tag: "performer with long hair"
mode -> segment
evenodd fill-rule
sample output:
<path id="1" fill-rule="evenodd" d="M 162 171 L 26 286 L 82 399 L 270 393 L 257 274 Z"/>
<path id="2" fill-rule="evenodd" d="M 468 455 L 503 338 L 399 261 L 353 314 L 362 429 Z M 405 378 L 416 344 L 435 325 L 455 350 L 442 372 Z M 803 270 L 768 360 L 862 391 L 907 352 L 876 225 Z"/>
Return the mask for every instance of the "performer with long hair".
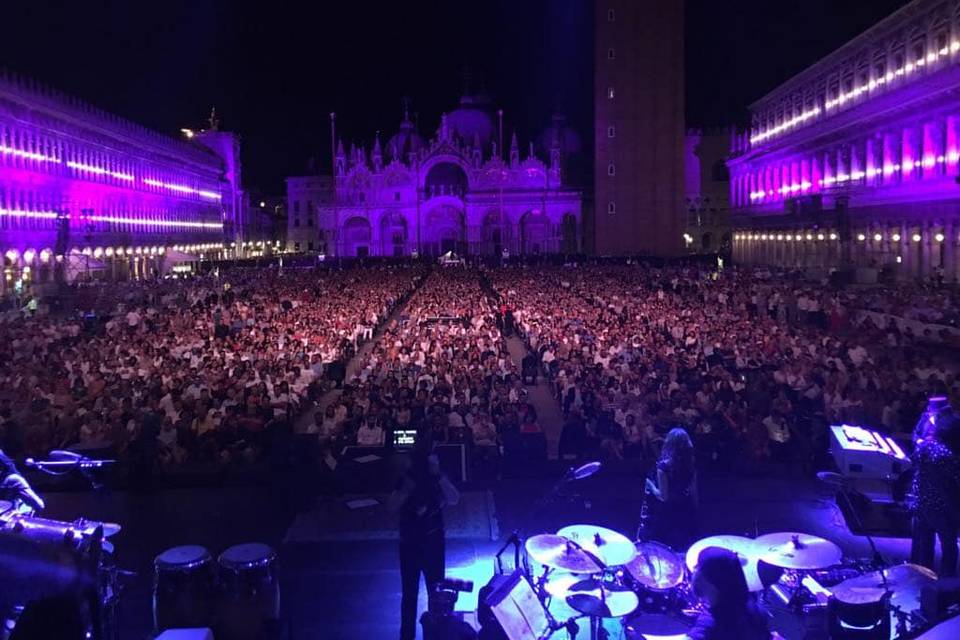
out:
<path id="1" fill-rule="evenodd" d="M 648 478 L 645 485 L 646 493 L 645 499 L 650 512 L 650 521 L 646 537 L 664 542 L 675 549 L 684 549 L 696 539 L 698 530 L 697 521 L 698 500 L 697 479 L 693 445 L 687 432 L 681 428 L 674 428 L 667 435 L 662 448 L 660 458 L 655 467 L 655 479 Z"/>
<path id="2" fill-rule="evenodd" d="M 912 489 L 909 502 L 913 516 L 913 527 L 911 561 L 933 569 L 935 552 L 935 538 L 939 538 L 941 547 L 940 577 L 951 577 L 957 575 L 958 551 L 958 532 L 960 528 L 960 426 L 956 417 L 949 412 L 939 414 L 935 425 L 917 445 L 913 455 L 914 473 Z"/>
<path id="3" fill-rule="evenodd" d="M 699 554 L 697 569 L 693 578 L 693 586 L 696 593 L 707 605 L 707 610 L 700 614 L 693 629 L 686 635 L 691 640 L 766 640 L 771 638 L 766 616 L 759 610 L 753 596 L 749 591 L 740 561 L 736 554 L 728 550 L 716 547 L 708 547 Z"/>

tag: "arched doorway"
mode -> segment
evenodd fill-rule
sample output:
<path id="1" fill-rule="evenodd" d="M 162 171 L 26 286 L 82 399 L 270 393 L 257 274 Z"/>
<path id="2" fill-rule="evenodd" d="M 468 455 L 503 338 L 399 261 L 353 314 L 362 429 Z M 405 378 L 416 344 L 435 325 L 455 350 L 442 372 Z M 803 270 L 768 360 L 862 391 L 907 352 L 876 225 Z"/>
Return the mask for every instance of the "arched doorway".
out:
<path id="1" fill-rule="evenodd" d="M 440 255 L 450 251 L 464 255 L 464 220 L 462 211 L 451 205 L 442 205 L 429 210 L 425 218 L 425 226 L 421 237 L 424 251 L 427 255 Z"/>
<path id="2" fill-rule="evenodd" d="M 539 254 L 551 251 L 551 227 L 549 219 L 539 209 L 525 213 L 520 220 L 521 244 L 521 253 L 531 255 Z"/>
<path id="3" fill-rule="evenodd" d="M 482 224 L 482 243 L 481 252 L 485 255 L 501 256 L 505 242 L 504 233 L 504 227 L 500 211 L 496 209 L 491 209 L 485 214 Z"/>
<path id="4" fill-rule="evenodd" d="M 371 227 L 369 222 L 366 218 L 360 217 L 352 217 L 346 221 L 343 227 L 341 237 L 341 244 L 343 255 L 348 256 L 366 257 L 370 252 L 370 248 L 372 236 Z"/>
<path id="5" fill-rule="evenodd" d="M 566 254 L 574 254 L 579 252 L 579 248 L 577 226 L 577 219 L 573 214 L 569 213 L 563 215 L 561 225 L 561 243 L 562 241 L 561 251 Z"/>
<path id="6" fill-rule="evenodd" d="M 389 212 L 384 214 L 381 220 L 380 230 L 381 246 L 381 255 L 386 256 L 400 257 L 407 254 L 408 226 L 405 218 L 398 212 Z"/>

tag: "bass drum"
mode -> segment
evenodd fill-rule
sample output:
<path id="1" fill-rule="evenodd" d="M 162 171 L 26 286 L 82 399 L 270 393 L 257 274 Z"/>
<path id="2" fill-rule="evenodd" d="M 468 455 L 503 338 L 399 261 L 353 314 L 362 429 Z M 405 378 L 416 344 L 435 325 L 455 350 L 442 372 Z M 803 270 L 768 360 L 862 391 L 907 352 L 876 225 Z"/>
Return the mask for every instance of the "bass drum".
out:
<path id="1" fill-rule="evenodd" d="M 649 613 L 660 613 L 681 608 L 685 602 L 685 567 L 683 561 L 669 546 L 656 542 L 635 542 L 636 556 L 625 567 L 626 573 L 625 577 L 640 599 L 640 610 Z"/>
<path id="2" fill-rule="evenodd" d="M 159 632 L 173 628 L 212 628 L 215 593 L 216 574 L 212 556 L 205 547 L 194 545 L 172 547 L 159 555 L 154 560 L 153 607 L 155 631 Z"/>

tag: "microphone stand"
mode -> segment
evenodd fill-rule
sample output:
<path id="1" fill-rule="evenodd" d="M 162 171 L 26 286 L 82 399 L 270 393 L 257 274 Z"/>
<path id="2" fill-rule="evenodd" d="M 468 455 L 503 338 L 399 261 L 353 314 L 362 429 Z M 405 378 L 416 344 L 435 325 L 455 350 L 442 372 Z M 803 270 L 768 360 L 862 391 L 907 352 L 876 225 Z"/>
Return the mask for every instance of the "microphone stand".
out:
<path id="1" fill-rule="evenodd" d="M 839 484 L 837 495 L 842 496 L 848 510 L 852 515 L 858 529 L 867 540 L 872 552 L 872 564 L 880 573 L 882 584 L 885 591 L 889 592 L 886 571 L 889 565 L 877 547 L 873 536 L 865 529 L 862 521 L 845 489 L 846 482 Z"/>

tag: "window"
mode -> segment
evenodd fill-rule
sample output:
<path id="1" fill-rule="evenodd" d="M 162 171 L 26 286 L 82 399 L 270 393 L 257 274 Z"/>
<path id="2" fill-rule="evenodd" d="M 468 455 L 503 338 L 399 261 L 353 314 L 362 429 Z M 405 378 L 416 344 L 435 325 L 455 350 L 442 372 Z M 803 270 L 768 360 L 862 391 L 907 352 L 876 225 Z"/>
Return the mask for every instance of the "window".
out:
<path id="1" fill-rule="evenodd" d="M 615 136 L 615 127 L 613 126 L 608 126 L 607 130 L 607 134 L 608 138 L 614 138 Z"/>
<path id="2" fill-rule="evenodd" d="M 614 163 L 610 163 L 608 164 L 608 168 L 607 170 L 608 176 L 615 176 L 616 174 L 616 168 Z"/>
<path id="3" fill-rule="evenodd" d="M 293 212 L 296 214 L 300 213 L 300 201 L 294 201 L 293 206 Z"/>
<path id="4" fill-rule="evenodd" d="M 359 193 L 358 198 L 359 202 L 365 202 L 365 193 L 361 193 L 363 192 Z"/>
<path id="5" fill-rule="evenodd" d="M 397 191 L 396 193 L 395 191 L 394 197 L 395 201 L 400 201 L 401 197 L 401 195 L 399 191 Z"/>
<path id="6" fill-rule="evenodd" d="M 298 228 L 299 226 L 300 228 L 300 222 L 299 218 L 296 218 L 295 217 L 293 226 Z"/>
<path id="7" fill-rule="evenodd" d="M 612 60 L 615 59 L 615 52 L 614 48 L 610 47 L 612 48 L 608 48 L 607 57 L 608 60 Z"/>
<path id="8" fill-rule="evenodd" d="M 312 241 L 309 241 L 307 244 L 307 249 L 308 251 L 312 251 L 314 247 L 314 245 Z"/>
<path id="9" fill-rule="evenodd" d="M 614 22 L 615 20 L 615 13 L 614 9 L 608 9 L 607 16 L 608 23 L 609 22 Z"/>
<path id="10" fill-rule="evenodd" d="M 614 201 L 610 201 L 609 203 L 608 201 L 608 214 L 615 214 L 616 210 L 616 206 Z"/>
<path id="11" fill-rule="evenodd" d="M 613 87 L 608 87 L 607 90 L 607 96 L 610 100 L 614 99 L 615 95 L 615 91 Z"/>
<path id="12" fill-rule="evenodd" d="M 314 221 L 313 217 L 308 217 L 306 221 L 307 221 L 307 226 L 309 227 L 313 227 L 314 225 Z"/>
<path id="13" fill-rule="evenodd" d="M 294 250 L 296 251 L 300 251 L 300 244 L 299 242 L 295 242 L 294 245 Z"/>
<path id="14" fill-rule="evenodd" d="M 306 212 L 308 216 L 313 214 L 314 212 L 314 203 L 311 201 L 307 201 L 306 206 Z"/>

